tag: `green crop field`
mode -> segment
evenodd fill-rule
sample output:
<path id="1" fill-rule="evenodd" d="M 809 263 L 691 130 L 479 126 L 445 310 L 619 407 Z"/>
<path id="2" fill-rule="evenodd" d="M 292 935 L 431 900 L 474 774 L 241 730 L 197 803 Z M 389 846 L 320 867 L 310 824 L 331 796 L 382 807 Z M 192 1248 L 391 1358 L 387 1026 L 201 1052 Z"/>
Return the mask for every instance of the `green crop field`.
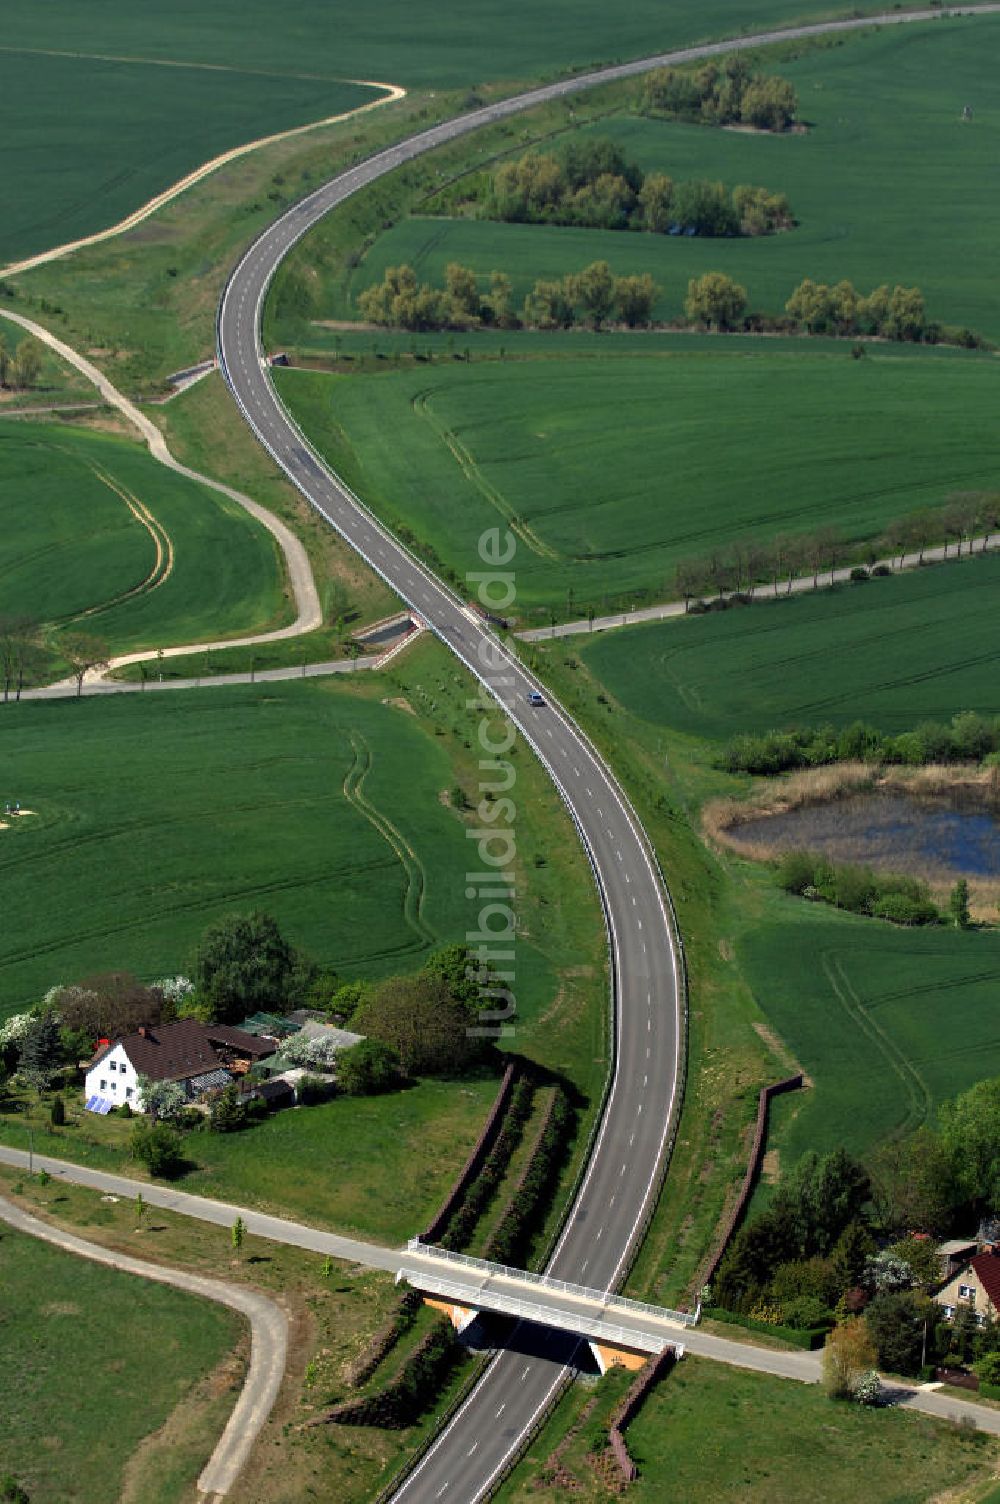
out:
<path id="1" fill-rule="evenodd" d="M 5 143 L 5 179 L 10 195 L 0 234 L 0 265 L 109 227 L 206 161 L 243 142 L 340 113 L 379 97 L 375 91 L 332 76 L 336 67 L 321 67 L 321 78 L 229 66 L 214 68 L 171 60 L 163 64 L 124 58 L 121 36 L 98 43 L 88 22 L 79 43 L 82 54 L 69 53 L 67 34 L 53 14 L 36 12 L 33 39 L 16 46 L 6 26 L 0 56 L 0 125 Z"/>
<path id="2" fill-rule="evenodd" d="M 906 930 L 834 913 L 821 914 L 800 900 L 787 899 L 779 907 L 780 918 L 756 925 L 739 943 L 740 960 L 765 1017 L 816 1082 L 814 1089 L 785 1099 L 776 1109 L 777 1142 L 790 1164 L 809 1148 L 825 1153 L 842 1144 L 855 1154 L 869 1151 L 886 1139 L 912 1130 L 931 1119 L 937 1106 L 983 1078 L 1000 1075 L 1000 1022 L 989 1023 L 1000 978 L 1000 935 L 996 931 Z"/>
<path id="3" fill-rule="evenodd" d="M 161 1427 L 199 1378 L 216 1366 L 237 1340 L 241 1322 L 234 1314 L 216 1304 L 94 1264 L 3 1226 L 0 1230 L 4 1362 L 8 1373 L 4 1403 L 2 1465 L 26 1490 L 34 1504 L 103 1504 L 119 1497 L 132 1454 L 143 1440 Z M 187 1496 L 207 1455 L 190 1457 L 174 1479 L 175 1490 L 156 1495 L 161 1504 Z"/>
<path id="4" fill-rule="evenodd" d="M 1000 336 L 991 248 L 1000 232 L 1000 168 L 994 146 L 1000 111 L 991 82 L 1000 18 L 887 29 L 765 65 L 795 83 L 808 134 L 771 137 L 618 113 L 585 128 L 587 133 L 611 137 L 646 171 L 663 171 L 678 181 L 701 177 L 761 185 L 787 195 L 799 224 L 792 232 L 754 239 L 720 240 L 433 218 L 403 219 L 378 239 L 342 290 L 330 288 L 328 317 L 350 317 L 350 295 L 381 279 L 387 266 L 408 262 L 426 279 L 443 286 L 444 269 L 451 260 L 472 266 L 485 281 L 497 266 L 511 275 L 518 303 L 537 277 L 558 277 L 600 257 L 619 274 L 649 272 L 663 290 L 656 317 L 679 318 L 689 278 L 710 270 L 723 270 L 747 286 L 751 308 L 777 314 L 802 277 L 833 283 L 847 277 L 863 292 L 882 283 L 919 285 L 925 293 L 930 318 Z M 965 104 L 973 111 L 971 121 L 960 118 Z M 956 253 L 961 257 L 961 277 L 955 277 Z M 641 85 L 630 86 L 637 106 Z"/>
<path id="5" fill-rule="evenodd" d="M 861 718 L 889 731 L 908 729 L 924 719 L 946 721 L 963 708 L 994 715 L 1000 711 L 996 664 L 1000 648 L 997 596 L 1000 585 L 1000 557 L 977 557 L 883 579 L 712 614 L 618 630 L 580 640 L 582 656 L 594 673 L 633 714 L 657 724 L 712 739 L 796 724 L 847 723 Z"/>
<path id="6" fill-rule="evenodd" d="M 20 420 L 4 429 L 0 458 L 0 517 L 0 585 L 4 612 L 101 636 L 113 650 L 189 642 L 263 629 L 290 619 L 282 591 L 282 567 L 274 542 L 266 530 L 235 503 L 172 472 L 152 459 L 140 445 L 94 432 Z"/>
<path id="7" fill-rule="evenodd" d="M 703 555 L 741 535 L 761 538 L 833 523 L 855 540 L 876 535 L 891 516 L 945 497 L 952 489 L 994 486 L 1000 473 L 1000 445 L 989 419 L 996 402 L 1000 372 L 987 356 L 939 362 L 933 351 L 851 361 L 847 348 L 775 347 L 763 339 L 620 357 L 613 362 L 568 356 L 562 361 L 454 363 L 345 377 L 295 371 L 278 372 L 280 394 L 325 455 L 387 521 L 405 524 L 458 574 L 472 568 L 482 530 L 514 518 L 522 539 L 517 558 L 517 611 L 579 612 L 583 606 L 673 595 L 673 568 L 679 559 Z"/>
<path id="8" fill-rule="evenodd" d="M 149 978 L 185 969 L 198 934 L 220 913 L 260 907 L 274 913 L 294 942 L 349 977 L 416 968 L 434 943 L 460 938 L 469 924 L 463 883 L 467 858 L 463 827 L 437 796 L 454 781 L 448 757 L 406 711 L 315 681 L 209 691 L 33 703 L 8 708 L 2 720 L 3 794 L 37 813 L 0 834 L 6 918 L 0 941 L 0 1006 L 5 1015 L 55 983 L 97 970 L 127 968 Z"/>

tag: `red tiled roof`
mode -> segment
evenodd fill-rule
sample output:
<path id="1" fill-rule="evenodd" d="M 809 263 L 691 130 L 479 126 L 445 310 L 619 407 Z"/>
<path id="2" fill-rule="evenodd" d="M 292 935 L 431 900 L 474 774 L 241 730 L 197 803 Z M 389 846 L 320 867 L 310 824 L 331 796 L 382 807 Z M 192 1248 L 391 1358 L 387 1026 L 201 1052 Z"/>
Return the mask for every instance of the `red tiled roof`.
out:
<path id="1" fill-rule="evenodd" d="M 117 1040 L 97 1053 L 89 1065 L 90 1070 L 120 1044 L 137 1073 L 154 1081 L 179 1080 L 216 1070 L 220 1064 L 220 1049 L 228 1049 L 255 1058 L 274 1052 L 274 1046 L 240 1030 L 223 1026 L 206 1026 L 189 1017 L 164 1025 L 144 1027 Z"/>
<path id="2" fill-rule="evenodd" d="M 982 1253 L 972 1259 L 969 1266 L 973 1270 L 990 1301 L 996 1309 L 1000 1311 L 1000 1254 L 992 1253 Z"/>

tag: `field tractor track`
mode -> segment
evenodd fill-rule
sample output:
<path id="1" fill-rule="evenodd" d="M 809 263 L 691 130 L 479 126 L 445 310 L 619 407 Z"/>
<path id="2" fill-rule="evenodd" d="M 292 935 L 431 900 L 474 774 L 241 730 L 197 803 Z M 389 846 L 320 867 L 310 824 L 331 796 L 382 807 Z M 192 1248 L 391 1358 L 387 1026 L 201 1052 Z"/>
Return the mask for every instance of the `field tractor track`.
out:
<path id="1" fill-rule="evenodd" d="M 370 747 L 361 732 L 353 731 L 349 735 L 355 759 L 344 778 L 343 791 L 346 798 L 391 848 L 403 869 L 407 878 L 403 909 L 403 920 L 424 945 L 433 945 L 438 937 L 423 917 L 427 883 L 425 870 L 417 854 L 390 820 L 379 812 L 365 795 L 363 785 L 373 765 Z"/>
<path id="2" fill-rule="evenodd" d="M 901 1138 L 927 1121 L 933 1106 L 931 1093 L 926 1083 L 913 1065 L 894 1042 L 873 1019 L 854 989 L 839 959 L 830 952 L 821 952 L 821 965 L 834 993 L 850 1020 L 861 1030 L 880 1053 L 901 1084 L 909 1103 L 906 1117 L 888 1134 L 891 1139 Z"/>

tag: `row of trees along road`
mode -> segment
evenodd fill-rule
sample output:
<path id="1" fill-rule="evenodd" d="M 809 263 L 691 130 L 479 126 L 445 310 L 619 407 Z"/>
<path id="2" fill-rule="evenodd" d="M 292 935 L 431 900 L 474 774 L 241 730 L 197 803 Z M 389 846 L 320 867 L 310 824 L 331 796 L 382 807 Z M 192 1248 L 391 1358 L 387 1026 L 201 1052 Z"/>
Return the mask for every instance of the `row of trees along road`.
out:
<path id="1" fill-rule="evenodd" d="M 757 587 L 764 581 L 777 593 L 782 583 L 789 594 L 794 580 L 811 572 L 815 589 L 826 575 L 832 584 L 835 570 L 853 560 L 873 566 L 878 559 L 899 557 L 900 565 L 909 551 L 922 563 L 927 549 L 938 541 L 944 545 L 945 557 L 954 543 L 956 558 L 971 550 L 973 538 L 982 537 L 988 547 L 1000 523 L 1000 491 L 964 491 L 952 493 L 940 507 L 924 507 L 892 520 L 880 534 L 863 541 L 847 540 L 839 530 L 827 526 L 805 534 L 780 535 L 768 540 L 744 539 L 699 558 L 681 560 L 675 571 L 675 589 L 689 609 L 693 599 L 713 597 L 719 601 L 733 595 L 752 600 Z"/>

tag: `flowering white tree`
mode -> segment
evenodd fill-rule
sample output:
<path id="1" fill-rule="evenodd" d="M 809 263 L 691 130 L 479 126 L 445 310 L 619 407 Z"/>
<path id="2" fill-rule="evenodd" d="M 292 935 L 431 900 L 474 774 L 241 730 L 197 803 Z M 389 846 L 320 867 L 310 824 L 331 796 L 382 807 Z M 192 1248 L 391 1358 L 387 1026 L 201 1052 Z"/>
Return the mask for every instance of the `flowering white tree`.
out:
<path id="1" fill-rule="evenodd" d="M 162 993 L 165 999 L 177 1005 L 194 991 L 194 984 L 188 977 L 180 975 L 158 979 L 150 985 Z"/>
<path id="2" fill-rule="evenodd" d="M 18 1044 L 25 1038 L 35 1020 L 35 1016 L 30 1011 L 9 1017 L 0 1027 L 0 1049 L 12 1044 Z"/>
<path id="3" fill-rule="evenodd" d="M 166 1122 L 179 1116 L 188 1103 L 184 1087 L 177 1082 L 165 1081 L 153 1081 L 140 1074 L 137 1079 L 138 1091 L 138 1105 L 144 1112 Z"/>
<path id="4" fill-rule="evenodd" d="M 884 1250 L 866 1259 L 862 1280 L 864 1287 L 873 1291 L 876 1295 L 910 1289 L 917 1283 L 911 1266 L 904 1260 L 888 1250 Z"/>
<path id="5" fill-rule="evenodd" d="M 303 1033 L 291 1038 L 281 1049 L 281 1058 L 285 1064 L 315 1069 L 328 1069 L 334 1066 L 340 1047 L 328 1037 L 322 1035 L 309 1037 Z"/>

